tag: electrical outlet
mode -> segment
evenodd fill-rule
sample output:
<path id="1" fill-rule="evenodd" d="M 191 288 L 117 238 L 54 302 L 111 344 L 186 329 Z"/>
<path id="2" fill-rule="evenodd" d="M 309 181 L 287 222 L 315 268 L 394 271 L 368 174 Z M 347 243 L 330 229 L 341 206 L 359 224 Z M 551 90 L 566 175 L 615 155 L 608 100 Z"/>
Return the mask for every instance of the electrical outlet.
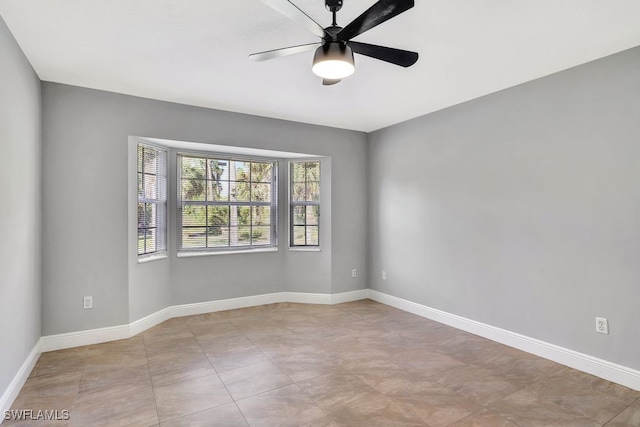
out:
<path id="1" fill-rule="evenodd" d="M 382 280 L 386 280 L 387 279 L 387 275 L 385 270 L 383 270 L 382 273 Z"/>
<path id="2" fill-rule="evenodd" d="M 83 305 L 84 309 L 92 309 L 93 307 L 93 297 L 91 296 L 85 296 L 83 300 Z"/>
<path id="3" fill-rule="evenodd" d="M 596 331 L 599 333 L 605 334 L 609 334 L 608 319 L 604 318 L 596 317 Z"/>
<path id="4" fill-rule="evenodd" d="M 353 268 L 355 269 L 352 269 L 351 273 L 351 277 L 354 278 L 358 277 L 357 276 L 357 269 Z"/>

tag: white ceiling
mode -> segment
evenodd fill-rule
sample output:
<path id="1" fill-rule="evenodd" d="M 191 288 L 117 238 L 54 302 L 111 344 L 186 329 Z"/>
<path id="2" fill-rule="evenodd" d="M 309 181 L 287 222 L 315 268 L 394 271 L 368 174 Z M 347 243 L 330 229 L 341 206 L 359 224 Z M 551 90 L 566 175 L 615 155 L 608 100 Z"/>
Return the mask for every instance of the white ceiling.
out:
<path id="1" fill-rule="evenodd" d="M 317 37 L 257 0 L 0 0 L 0 13 L 42 80 L 62 83 L 199 106 L 362 131 L 372 131 L 640 45 L 640 0 L 417 0 L 414 8 L 354 39 L 419 52 L 420 58 L 414 66 L 406 69 L 356 54 L 356 73 L 336 86 L 323 86 L 311 70 L 313 51 L 259 63 L 247 59 L 250 53 L 317 41 Z M 329 26 L 331 17 L 324 7 L 324 0 L 293 0 L 300 7 L 323 26 Z M 372 4 L 375 0 L 346 0 L 337 20 L 343 27 Z"/>

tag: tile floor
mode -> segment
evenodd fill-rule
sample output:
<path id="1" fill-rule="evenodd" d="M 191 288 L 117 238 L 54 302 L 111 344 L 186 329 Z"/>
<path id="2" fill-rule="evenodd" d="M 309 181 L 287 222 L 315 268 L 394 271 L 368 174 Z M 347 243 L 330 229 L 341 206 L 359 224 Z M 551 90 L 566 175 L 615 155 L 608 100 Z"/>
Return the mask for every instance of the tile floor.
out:
<path id="1" fill-rule="evenodd" d="M 640 393 L 514 349 L 478 337 L 369 300 L 331 306 L 278 304 L 172 319 L 130 339 L 42 354 L 12 408 L 16 409 L 69 410 L 69 421 L 7 422 L 3 425 L 141 426 L 336 426 L 527 427 L 531 426 L 594 427 L 640 427 Z"/>

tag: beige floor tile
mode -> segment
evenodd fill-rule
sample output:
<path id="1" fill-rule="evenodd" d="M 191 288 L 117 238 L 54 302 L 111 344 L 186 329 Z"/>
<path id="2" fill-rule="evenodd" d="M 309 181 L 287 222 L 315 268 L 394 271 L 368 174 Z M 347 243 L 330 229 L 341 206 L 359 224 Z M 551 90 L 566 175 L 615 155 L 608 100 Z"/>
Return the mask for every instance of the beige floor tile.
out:
<path id="1" fill-rule="evenodd" d="M 247 427 L 248 425 L 246 421 L 234 402 L 233 402 L 199 412 L 166 422 L 161 424 L 161 427 Z"/>
<path id="2" fill-rule="evenodd" d="M 160 422 L 164 422 L 232 402 L 232 398 L 216 374 L 162 386 L 154 387 L 155 399 L 157 403 L 157 411 Z"/>
<path id="3" fill-rule="evenodd" d="M 552 377 L 539 382 L 527 388 L 527 391 L 545 400 L 553 403 L 559 406 L 594 420 L 601 424 L 605 424 L 629 405 L 623 401 L 610 395 L 600 392 L 589 387 L 575 384 L 560 377 Z"/>
<path id="4" fill-rule="evenodd" d="M 20 417 L 21 421 L 16 421 L 10 424 L 25 425 L 30 425 L 36 422 L 40 425 L 64 425 L 69 424 L 64 420 L 42 420 L 32 421 L 33 417 L 39 418 L 38 411 L 46 411 L 50 414 L 54 411 L 54 419 L 57 410 L 60 415 L 67 410 L 69 414 L 73 411 L 80 383 L 81 373 L 70 373 L 63 370 L 50 374 L 33 377 L 29 377 L 10 408 L 15 411 L 33 411 L 28 415 L 24 414 L 24 417 Z"/>
<path id="5" fill-rule="evenodd" d="M 97 353 L 105 352 L 109 353 L 114 352 L 145 353 L 145 347 L 144 340 L 140 334 L 129 339 L 119 340 L 87 346 L 87 354 L 90 355 Z"/>
<path id="6" fill-rule="evenodd" d="M 528 390 L 522 390 L 506 398 L 490 405 L 490 409 L 504 418 L 509 420 L 521 427 L 599 427 L 601 424 L 591 419 L 585 417 L 577 413 L 545 400 Z"/>
<path id="7" fill-rule="evenodd" d="M 481 367 L 468 366 L 461 368 L 456 368 L 441 374 L 438 374 L 432 377 L 438 383 L 459 393 L 464 397 L 484 406 L 490 403 L 501 399 L 517 391 L 519 388 L 500 377 Z"/>
<path id="8" fill-rule="evenodd" d="M 146 343 L 146 353 L 149 357 L 173 354 L 180 354 L 198 352 L 202 350 L 201 346 L 194 336 L 190 332 L 180 334 L 175 337 L 151 341 L 150 343 Z"/>
<path id="9" fill-rule="evenodd" d="M 220 373 L 219 375 L 232 397 L 237 400 L 282 387 L 291 384 L 292 380 L 286 375 L 271 361 L 267 361 Z"/>
<path id="10" fill-rule="evenodd" d="M 450 427 L 518 427 L 517 425 L 503 418 L 497 414 L 488 410 L 484 409 L 450 425 Z"/>
<path id="11" fill-rule="evenodd" d="M 325 416 L 325 412 L 321 409 L 307 396 L 302 391 L 296 384 L 291 385 L 240 400 L 236 402 L 242 413 L 251 427 L 270 426 L 300 426 L 320 419 Z"/>
<path id="12" fill-rule="evenodd" d="M 394 398 L 380 394 L 375 396 L 364 395 L 347 405 L 340 406 L 335 410 L 330 413 L 338 419 L 355 425 L 388 426 L 425 426 L 424 420 L 410 409 Z"/>
<path id="13" fill-rule="evenodd" d="M 398 387 L 386 394 L 392 396 L 404 406 L 409 408 L 428 424 L 430 427 L 444 427 L 467 416 L 480 410 L 481 406 L 465 398 L 452 390 L 441 385 L 428 378 L 416 376 L 414 379 L 405 381 L 404 386 Z"/>
<path id="14" fill-rule="evenodd" d="M 533 384 L 561 370 L 562 366 L 554 363 L 544 364 L 535 359 L 523 358 L 509 360 L 499 364 L 482 364 L 483 368 L 489 371 L 497 377 L 501 378 L 520 389 Z"/>
<path id="15" fill-rule="evenodd" d="M 149 426 L 158 423 L 155 400 L 152 390 L 150 389 L 136 391 L 131 393 L 115 395 L 108 398 L 98 398 L 76 403 L 75 407 L 70 415 L 71 426 L 85 427 L 92 426 Z"/>
<path id="16" fill-rule="evenodd" d="M 362 397 L 368 396 L 373 397 L 378 396 L 380 393 L 365 383 L 356 376 L 344 371 L 326 375 L 319 376 L 296 384 L 321 408 L 330 412 L 340 406 L 347 405 Z"/>
<path id="17" fill-rule="evenodd" d="M 203 339 L 231 335 L 237 335 L 241 333 L 237 326 L 230 322 L 225 320 L 224 321 L 218 320 L 216 321 L 211 321 L 205 322 L 205 321 L 194 323 L 189 322 L 188 325 L 194 336 L 200 341 Z"/>
<path id="18" fill-rule="evenodd" d="M 571 368 L 565 367 L 559 372 L 557 376 L 567 378 L 573 382 L 581 385 L 590 387 L 592 389 L 612 396 L 624 401 L 625 403 L 630 404 L 640 398 L 640 391 L 633 390 L 628 388 L 594 376 Z"/>
<path id="19" fill-rule="evenodd" d="M 151 390 L 152 386 L 151 379 L 148 366 L 143 365 L 108 371 L 96 371 L 86 372 L 82 374 L 77 400 L 79 402 L 96 398 L 109 399 L 116 395 L 137 392 L 144 390 Z"/>
<path id="20" fill-rule="evenodd" d="M 608 423 L 607 422 L 606 427 L 640 427 L 640 399 L 619 414 Z"/>
<path id="21" fill-rule="evenodd" d="M 132 352 L 126 351 L 92 351 L 87 356 L 83 368 L 83 372 L 90 373 L 108 372 L 119 369 L 137 367 L 143 368 L 147 367 L 147 357 L 145 353 L 137 351 Z"/>
<path id="22" fill-rule="evenodd" d="M 304 361 L 299 361 L 283 359 L 273 360 L 283 373 L 284 373 L 294 382 L 304 381 L 318 376 L 330 374 L 339 371 L 344 371 L 337 364 L 331 363 Z"/>
<path id="23" fill-rule="evenodd" d="M 228 349 L 219 349 L 212 351 L 207 351 L 206 355 L 211 362 L 215 370 L 219 373 L 227 371 L 262 362 L 269 361 L 269 359 L 258 347 L 251 343 L 249 343 L 242 346 L 238 346 Z"/>
<path id="24" fill-rule="evenodd" d="M 30 376 L 34 376 L 45 375 L 57 372 L 65 371 L 72 372 L 77 372 L 79 367 L 83 366 L 86 361 L 88 347 L 81 347 L 50 352 L 46 352 L 41 354 L 32 371 Z"/>
<path id="25" fill-rule="evenodd" d="M 161 422 L 171 425 L 254 425 L 362 426 L 499 427 L 577 426 L 640 427 L 640 392 L 627 388 L 483 338 L 368 300 L 330 306 L 284 303 L 171 319 L 129 339 L 42 354 L 13 405 L 14 409 L 70 410 L 70 425 L 156 426 Z M 6 421 L 4 425 L 33 425 L 29 422 Z M 51 425 L 39 420 L 37 426 Z M 52 425 L 68 425 L 64 420 Z"/>
<path id="26" fill-rule="evenodd" d="M 209 360 L 201 350 L 198 352 L 166 355 L 149 357 L 148 362 L 151 378 L 154 387 L 214 374 L 215 371 Z"/>
<path id="27" fill-rule="evenodd" d="M 180 337 L 191 336 L 193 335 L 189 326 L 182 317 L 180 318 L 176 318 L 170 319 L 151 328 L 145 331 L 141 335 L 144 340 L 145 345 L 149 344 L 156 341 L 161 341 L 167 339 L 172 339 Z"/>

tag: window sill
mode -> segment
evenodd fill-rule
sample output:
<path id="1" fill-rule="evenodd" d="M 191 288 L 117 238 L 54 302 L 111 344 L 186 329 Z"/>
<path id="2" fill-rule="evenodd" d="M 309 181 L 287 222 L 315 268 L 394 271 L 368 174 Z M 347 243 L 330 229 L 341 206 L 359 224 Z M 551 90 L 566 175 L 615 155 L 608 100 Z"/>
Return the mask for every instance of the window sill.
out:
<path id="1" fill-rule="evenodd" d="M 245 254 L 264 253 L 277 252 L 279 248 L 275 247 L 270 247 L 268 248 L 245 250 L 217 251 L 215 252 L 201 252 L 197 251 L 191 252 L 185 251 L 176 253 L 178 258 L 198 257 L 207 256 L 227 255 L 240 254 Z"/>
<path id="2" fill-rule="evenodd" d="M 288 247 L 289 251 L 294 252 L 321 252 L 321 248 L 319 247 Z"/>
<path id="3" fill-rule="evenodd" d="M 163 252 L 163 253 L 147 255 L 139 256 L 136 263 L 141 264 L 146 263 L 168 258 L 167 252 Z"/>

